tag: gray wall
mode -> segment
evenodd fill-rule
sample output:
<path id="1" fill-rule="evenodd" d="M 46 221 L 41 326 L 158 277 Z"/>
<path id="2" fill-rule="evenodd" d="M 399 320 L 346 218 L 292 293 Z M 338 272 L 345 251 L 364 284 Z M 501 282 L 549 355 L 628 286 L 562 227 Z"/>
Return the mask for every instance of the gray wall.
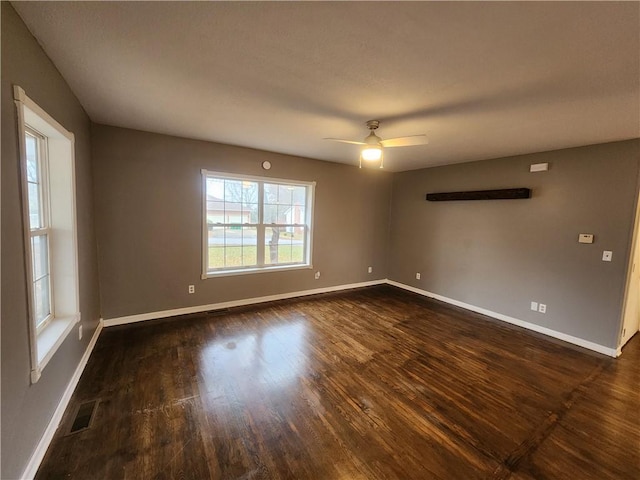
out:
<path id="1" fill-rule="evenodd" d="M 99 318 L 99 302 L 96 245 L 92 211 L 92 182 L 90 162 L 90 121 L 71 90 L 8 2 L 2 2 L 1 19 L 2 158 L 1 197 L 1 270 L 2 299 L 1 303 L 2 419 L 2 454 L 1 479 L 19 478 L 44 431 L 97 326 Z M 67 129 L 75 133 L 80 299 L 84 336 L 83 341 L 78 341 L 77 332 L 71 333 L 46 367 L 37 385 L 30 385 L 30 367 L 25 262 L 19 181 L 19 162 L 17 121 L 12 89 L 13 83 L 23 87 L 26 93 Z"/>
<path id="2" fill-rule="evenodd" d="M 611 348 L 616 348 L 636 198 L 640 150 L 640 141 L 633 140 L 529 155 L 410 171 L 394 175 L 390 236 L 389 279 L 584 339 Z M 533 189 L 533 198 L 525 200 L 426 202 L 426 192 L 458 191 L 507 188 L 528 187 Z M 529 164 L 549 161 L 551 170 L 541 173 L 529 173 Z M 579 233 L 595 234 L 595 242 L 590 245 L 577 243 Z M 547 314 L 530 311 L 531 300 L 547 304 Z M 613 262 L 601 262 L 602 250 L 613 250 Z M 421 272 L 421 280 L 415 280 L 415 272 Z"/>
<path id="3" fill-rule="evenodd" d="M 138 314 L 386 278 L 387 232 L 391 190 L 391 174 L 377 169 L 366 169 L 249 149 L 93 124 L 92 138 L 99 251 L 102 312 L 105 319 Z M 317 182 L 315 193 L 313 253 L 313 269 L 200 279 L 202 260 L 201 243 L 202 207 L 201 172 L 203 168 L 210 170 Z M 265 159 L 273 163 L 270 171 L 264 171 L 260 165 Z M 189 284 L 195 284 L 196 294 L 189 295 L 186 289 Z M 322 272 L 319 280 L 314 279 L 315 270 Z M 374 266 L 373 274 L 367 274 L 367 266 Z"/>

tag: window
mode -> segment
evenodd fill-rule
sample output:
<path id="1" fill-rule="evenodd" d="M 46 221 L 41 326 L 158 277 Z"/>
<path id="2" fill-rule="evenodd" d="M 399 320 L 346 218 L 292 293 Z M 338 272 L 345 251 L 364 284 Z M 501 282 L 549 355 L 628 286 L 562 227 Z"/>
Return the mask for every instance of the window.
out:
<path id="1" fill-rule="evenodd" d="M 26 95 L 17 85 L 14 89 L 14 98 L 17 107 L 22 185 L 22 203 L 27 271 L 30 352 L 31 356 L 31 379 L 33 383 L 37 382 L 44 368 L 72 329 L 80 320 L 78 283 L 74 162 L 74 136 L 51 117 Z"/>
<path id="2" fill-rule="evenodd" d="M 229 274 L 311 267 L 311 226 L 314 183 L 258 177 L 225 174 L 203 170 L 203 189 L 204 193 L 203 208 L 203 278 L 224 274 Z"/>
<path id="3" fill-rule="evenodd" d="M 51 280 L 49 260 L 50 254 L 50 223 L 48 215 L 50 209 L 48 193 L 47 158 L 46 138 L 29 127 L 25 127 L 25 135 L 27 187 L 31 252 L 32 278 L 31 287 L 33 294 L 34 311 L 33 318 L 37 332 L 41 331 L 49 322 L 52 317 L 51 294 Z"/>

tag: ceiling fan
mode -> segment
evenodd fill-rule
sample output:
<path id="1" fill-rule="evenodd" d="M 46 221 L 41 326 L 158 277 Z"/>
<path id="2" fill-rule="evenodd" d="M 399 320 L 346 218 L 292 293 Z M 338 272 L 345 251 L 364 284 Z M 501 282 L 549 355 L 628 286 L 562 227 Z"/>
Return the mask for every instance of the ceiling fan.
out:
<path id="1" fill-rule="evenodd" d="M 355 141 L 333 138 L 324 138 L 328 140 L 357 145 L 362 145 L 360 156 L 360 168 L 362 168 L 362 160 L 369 161 L 376 161 L 380 160 L 380 168 L 383 168 L 383 148 L 400 147 L 423 145 L 427 144 L 428 140 L 425 134 L 414 135 L 401 137 L 392 138 L 384 140 L 373 132 L 379 127 L 380 120 L 369 120 L 365 123 L 370 132 L 368 136 L 362 141 Z"/>

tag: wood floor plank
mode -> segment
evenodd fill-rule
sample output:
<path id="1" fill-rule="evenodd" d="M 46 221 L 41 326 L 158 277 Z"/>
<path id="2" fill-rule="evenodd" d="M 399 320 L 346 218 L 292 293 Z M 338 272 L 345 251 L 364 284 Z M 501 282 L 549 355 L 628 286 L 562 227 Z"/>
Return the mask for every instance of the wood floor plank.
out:
<path id="1" fill-rule="evenodd" d="M 640 478 L 640 426 L 638 416 L 640 373 L 640 338 L 633 339 L 617 361 L 464 310 L 387 286 L 303 298 L 109 329 L 103 331 L 36 478 L 121 479 L 448 479 Z M 84 401 L 100 399 L 91 428 L 66 436 L 75 408 Z"/>

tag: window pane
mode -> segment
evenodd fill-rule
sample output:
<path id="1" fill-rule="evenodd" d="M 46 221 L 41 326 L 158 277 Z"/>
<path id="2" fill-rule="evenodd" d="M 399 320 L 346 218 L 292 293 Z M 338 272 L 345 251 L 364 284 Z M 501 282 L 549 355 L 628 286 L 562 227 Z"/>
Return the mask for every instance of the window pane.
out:
<path id="1" fill-rule="evenodd" d="M 207 183 L 206 181 L 207 189 L 207 200 L 216 201 L 220 201 L 224 200 L 224 179 L 207 178 Z"/>
<path id="2" fill-rule="evenodd" d="M 208 268 L 211 269 L 224 267 L 224 257 L 225 235 L 225 228 L 221 226 L 211 226 L 208 230 L 208 248 L 209 252 L 208 259 Z"/>
<path id="3" fill-rule="evenodd" d="M 265 247 L 265 264 L 271 265 L 289 263 L 299 263 L 303 262 L 304 252 L 303 237 L 297 239 L 295 233 L 295 228 L 291 226 L 281 226 L 279 227 L 269 227 L 265 228 L 265 237 L 264 241 Z"/>
<path id="4" fill-rule="evenodd" d="M 32 253 L 33 275 L 33 279 L 36 280 L 49 273 L 48 268 L 48 235 L 40 235 L 32 237 Z"/>
<path id="5" fill-rule="evenodd" d="M 227 202 L 238 202 L 238 203 L 242 201 L 242 192 L 243 188 L 242 185 L 242 181 L 238 180 L 224 180 L 224 200 Z"/>
<path id="6" fill-rule="evenodd" d="M 257 229 L 254 227 L 243 227 L 242 232 L 243 232 L 242 255 L 242 266 L 253 266 L 257 265 Z"/>
<path id="7" fill-rule="evenodd" d="M 26 150 L 27 172 L 27 178 L 29 182 L 38 182 L 39 176 L 37 157 L 37 139 L 33 136 L 29 134 L 25 135 Z"/>
<path id="8" fill-rule="evenodd" d="M 292 186 L 282 185 L 280 185 L 278 191 L 278 203 L 281 204 L 291 204 L 292 202 L 291 196 L 292 192 Z"/>
<path id="9" fill-rule="evenodd" d="M 224 223 L 225 219 L 224 210 L 224 202 L 220 201 L 211 201 L 207 203 L 207 219 L 209 224 Z"/>
<path id="10" fill-rule="evenodd" d="M 208 261 L 208 269 L 218 269 L 228 267 L 244 267 L 257 265 L 257 231 L 256 227 L 245 227 L 237 225 L 225 227 L 215 226 L 209 230 L 208 239 L 209 254 Z"/>
<path id="11" fill-rule="evenodd" d="M 50 313 L 50 289 L 49 276 L 46 276 L 41 279 L 34 282 L 35 318 L 36 326 L 39 326 L 46 318 Z"/>
<path id="12" fill-rule="evenodd" d="M 30 227 L 31 229 L 43 227 L 41 207 L 40 198 L 40 194 L 39 185 L 32 183 L 28 183 L 28 197 L 29 209 Z"/>
<path id="13" fill-rule="evenodd" d="M 243 223 L 242 206 L 240 202 L 225 202 L 225 216 L 224 223 Z"/>
<path id="14" fill-rule="evenodd" d="M 293 201 L 292 202 L 294 205 L 305 206 L 307 193 L 306 192 L 306 187 L 301 187 L 297 186 L 293 188 L 292 193 L 292 197 Z"/>
<path id="15" fill-rule="evenodd" d="M 277 223 L 282 223 L 284 224 L 293 223 L 291 220 L 291 210 L 292 210 L 290 205 L 279 205 L 277 208 L 277 215 L 276 219 Z"/>
<path id="16" fill-rule="evenodd" d="M 264 183 L 264 204 L 277 204 L 278 198 L 278 186 L 274 184 Z"/>
<path id="17" fill-rule="evenodd" d="M 257 204 L 258 200 L 258 183 L 251 181 L 242 181 L 243 188 L 242 195 L 242 200 L 243 204 Z"/>

